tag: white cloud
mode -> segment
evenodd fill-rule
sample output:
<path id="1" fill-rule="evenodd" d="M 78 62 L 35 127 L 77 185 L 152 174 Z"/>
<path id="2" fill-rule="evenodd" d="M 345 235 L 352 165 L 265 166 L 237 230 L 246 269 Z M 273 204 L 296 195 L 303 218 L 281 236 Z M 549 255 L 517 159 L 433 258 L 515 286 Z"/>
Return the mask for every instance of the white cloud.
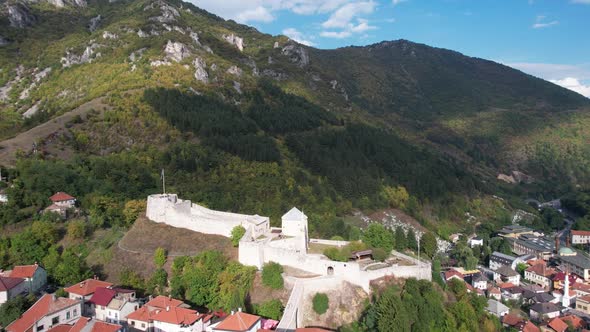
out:
<path id="1" fill-rule="evenodd" d="M 349 3 L 341 7 L 331 14 L 327 21 L 322 23 L 322 27 L 327 28 L 347 28 L 351 22 L 354 18 L 359 16 L 373 13 L 376 7 L 376 3 L 372 1 L 368 1 Z"/>
<path id="2" fill-rule="evenodd" d="M 238 14 L 235 19 L 239 22 L 262 22 L 267 23 L 272 22 L 275 18 L 267 8 L 260 6 L 256 7 L 256 8 L 244 11 Z"/>
<path id="3" fill-rule="evenodd" d="M 320 36 L 328 38 L 332 38 L 341 39 L 350 37 L 353 34 L 349 31 L 338 31 L 340 32 L 332 31 L 324 31 L 320 33 Z"/>
<path id="4" fill-rule="evenodd" d="M 392 2 L 394 6 L 406 1 L 408 0 L 392 0 Z"/>
<path id="5" fill-rule="evenodd" d="M 532 26 L 532 28 L 537 29 L 541 28 L 545 28 L 553 26 L 559 24 L 559 21 L 555 20 L 547 22 L 546 20 L 545 22 L 546 16 L 542 15 L 538 15 L 535 22 Z"/>
<path id="6" fill-rule="evenodd" d="M 294 28 L 287 28 L 282 31 L 283 34 L 293 40 L 301 44 L 309 46 L 314 46 L 314 43 L 306 38 L 303 33 Z"/>
<path id="7" fill-rule="evenodd" d="M 586 85 L 581 82 L 576 78 L 570 77 L 566 77 L 566 78 L 558 80 L 551 80 L 549 81 L 553 83 L 576 92 L 586 97 L 590 98 L 590 85 Z"/>

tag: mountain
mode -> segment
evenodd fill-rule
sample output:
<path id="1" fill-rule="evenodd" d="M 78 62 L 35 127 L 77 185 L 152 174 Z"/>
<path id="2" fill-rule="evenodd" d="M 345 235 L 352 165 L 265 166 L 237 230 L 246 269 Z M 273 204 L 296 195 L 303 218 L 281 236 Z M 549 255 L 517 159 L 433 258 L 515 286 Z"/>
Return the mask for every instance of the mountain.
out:
<path id="1" fill-rule="evenodd" d="M 514 198 L 526 193 L 556 195 L 575 186 L 587 187 L 590 182 L 590 152 L 583 142 L 590 138 L 590 100 L 571 91 L 497 63 L 404 40 L 324 51 L 301 45 L 283 36 L 266 35 L 250 27 L 227 21 L 187 3 L 173 0 L 96 1 L 72 0 L 5 1 L 0 7 L 0 131 L 2 164 L 13 166 L 13 177 L 31 176 L 20 187 L 18 211 L 28 205 L 43 204 L 43 194 L 64 187 L 80 196 L 114 196 L 127 201 L 158 190 L 160 168 L 168 170 L 169 189 L 215 208 L 277 216 L 294 204 L 327 219 L 314 225 L 314 233 L 325 235 L 346 235 L 334 213 L 347 213 L 353 208 L 371 209 L 400 204 L 390 193 L 406 188 L 410 196 L 403 199 L 404 208 L 422 220 L 420 211 L 434 209 L 431 219 L 461 221 L 468 199 L 497 193 Z M 507 182 L 527 181 L 521 185 L 503 183 L 495 178 L 501 173 Z"/>

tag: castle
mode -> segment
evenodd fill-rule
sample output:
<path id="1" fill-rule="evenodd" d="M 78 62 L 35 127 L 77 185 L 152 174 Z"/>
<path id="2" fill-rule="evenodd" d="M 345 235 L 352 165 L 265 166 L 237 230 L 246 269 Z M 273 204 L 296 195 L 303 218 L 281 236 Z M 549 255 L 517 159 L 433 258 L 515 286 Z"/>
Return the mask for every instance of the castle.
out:
<path id="1" fill-rule="evenodd" d="M 265 263 L 275 262 L 285 266 L 290 266 L 320 276 L 327 276 L 362 287 L 365 291 L 370 292 L 370 281 L 387 276 L 394 276 L 404 278 L 413 277 L 419 279 L 431 280 L 431 264 L 394 252 L 393 254 L 405 260 L 414 263 L 407 265 L 388 264 L 374 265 L 372 269 L 355 261 L 343 262 L 332 261 L 322 254 L 308 253 L 309 243 L 317 243 L 326 245 L 339 246 L 345 245 L 347 241 L 335 241 L 319 239 L 310 239 L 308 235 L 308 218 L 304 213 L 295 207 L 282 216 L 280 228 L 270 227 L 270 218 L 257 215 L 248 215 L 216 211 L 201 206 L 179 198 L 174 194 L 160 194 L 148 196 L 146 216 L 152 221 L 207 234 L 213 234 L 229 237 L 233 228 L 237 226 L 242 226 L 247 230 L 239 243 L 239 262 L 245 265 L 255 266 L 260 270 Z"/>

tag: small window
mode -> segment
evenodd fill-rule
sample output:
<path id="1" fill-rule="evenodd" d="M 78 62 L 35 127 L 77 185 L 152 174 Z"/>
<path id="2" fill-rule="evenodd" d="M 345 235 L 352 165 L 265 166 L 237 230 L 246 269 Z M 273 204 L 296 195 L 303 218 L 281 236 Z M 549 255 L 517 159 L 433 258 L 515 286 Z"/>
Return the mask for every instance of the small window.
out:
<path id="1" fill-rule="evenodd" d="M 135 326 L 135 321 L 131 321 L 131 325 L 134 326 Z"/>
<path id="2" fill-rule="evenodd" d="M 73 317 L 76 317 L 78 315 L 76 307 L 74 310 L 73 308 Z"/>
<path id="3" fill-rule="evenodd" d="M 145 328 L 145 323 L 143 323 L 141 324 L 142 328 Z"/>
<path id="4" fill-rule="evenodd" d="M 39 325 L 41 326 L 37 326 L 37 331 L 40 331 L 44 330 L 44 325 Z"/>
<path id="5" fill-rule="evenodd" d="M 56 316 L 52 318 L 52 325 L 55 325 L 59 323 L 59 316 Z"/>
<path id="6" fill-rule="evenodd" d="M 71 318 L 70 315 L 71 317 L 71 312 L 69 311 L 67 312 L 66 313 L 66 319 L 70 319 Z"/>

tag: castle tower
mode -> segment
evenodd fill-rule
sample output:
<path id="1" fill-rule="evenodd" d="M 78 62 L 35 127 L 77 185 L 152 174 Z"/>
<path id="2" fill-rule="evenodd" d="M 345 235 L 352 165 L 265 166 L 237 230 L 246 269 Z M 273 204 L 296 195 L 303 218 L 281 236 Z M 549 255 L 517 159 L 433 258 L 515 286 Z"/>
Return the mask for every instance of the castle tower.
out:
<path id="1" fill-rule="evenodd" d="M 569 274 L 567 271 L 565 275 L 565 280 L 564 293 L 562 299 L 562 305 L 567 308 L 568 307 L 569 307 L 571 303 L 569 293 Z"/>
<path id="2" fill-rule="evenodd" d="M 301 238 L 301 249 L 306 252 L 307 250 L 309 240 L 308 233 L 308 219 L 305 214 L 295 207 L 294 207 L 288 212 L 282 216 L 282 234 L 286 236 L 292 237 Z"/>

